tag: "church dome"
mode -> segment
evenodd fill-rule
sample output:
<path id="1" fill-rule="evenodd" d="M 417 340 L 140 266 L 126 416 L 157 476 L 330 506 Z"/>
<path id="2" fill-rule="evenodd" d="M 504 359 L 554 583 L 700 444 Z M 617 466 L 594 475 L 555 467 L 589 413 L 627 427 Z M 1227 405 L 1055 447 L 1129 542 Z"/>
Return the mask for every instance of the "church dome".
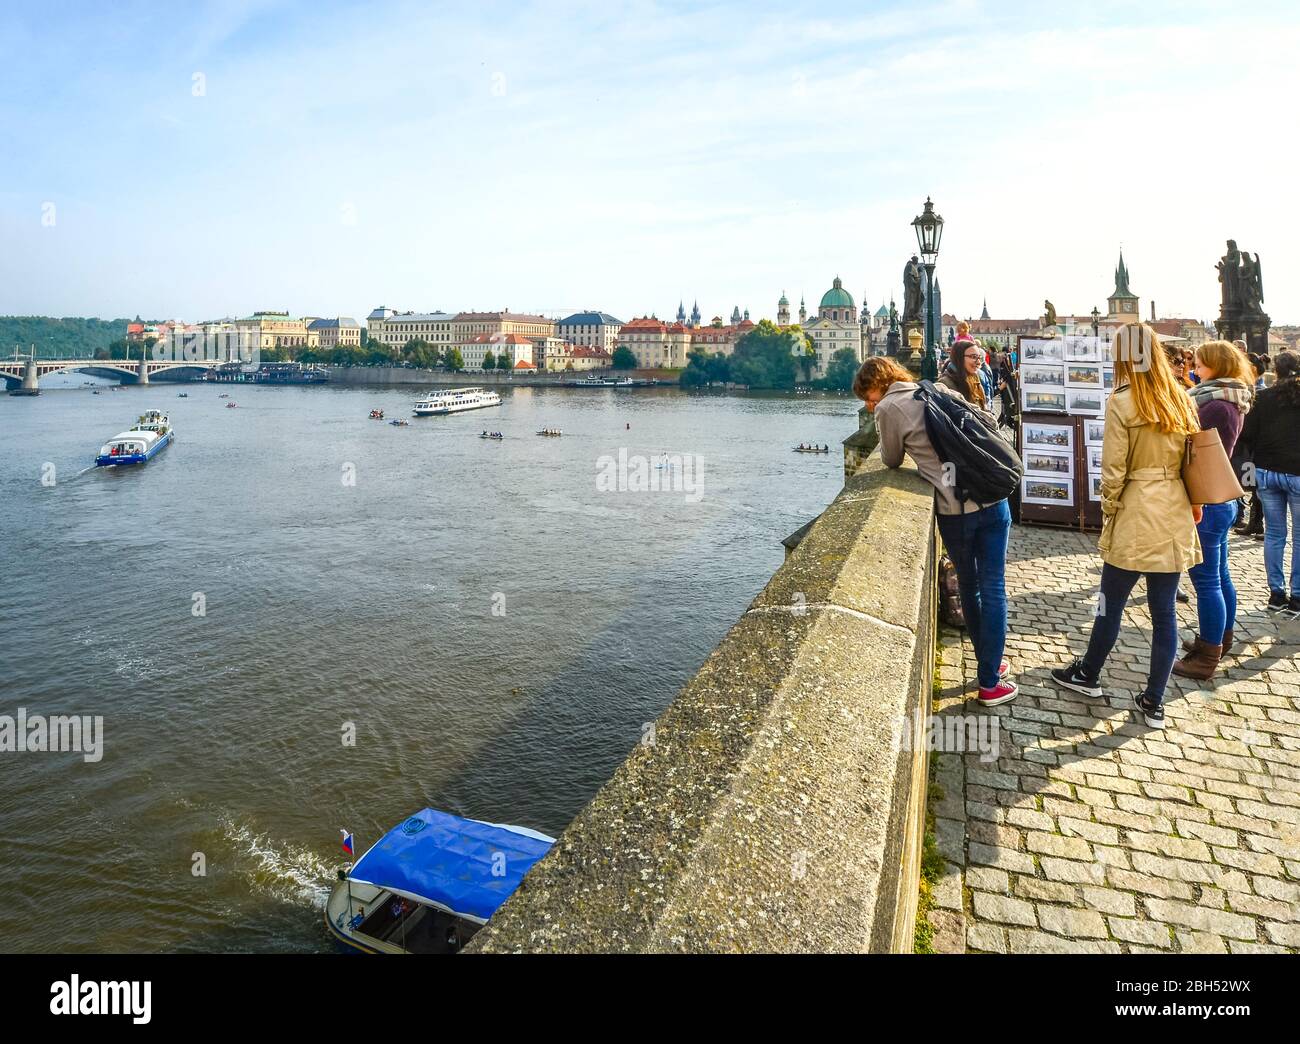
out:
<path id="1" fill-rule="evenodd" d="M 837 276 L 834 280 L 832 288 L 823 295 L 820 304 L 820 309 L 833 308 L 854 308 L 854 302 L 852 296 L 843 288 L 841 279 Z"/>

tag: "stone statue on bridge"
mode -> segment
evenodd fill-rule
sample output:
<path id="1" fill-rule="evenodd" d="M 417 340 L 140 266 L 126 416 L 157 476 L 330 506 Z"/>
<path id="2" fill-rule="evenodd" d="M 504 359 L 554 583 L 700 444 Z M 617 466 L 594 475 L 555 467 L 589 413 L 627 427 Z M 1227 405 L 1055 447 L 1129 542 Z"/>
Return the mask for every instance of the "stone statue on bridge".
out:
<path id="1" fill-rule="evenodd" d="M 918 324 L 922 322 L 922 270 L 916 255 L 914 253 L 905 267 L 904 275 L 905 302 L 902 320 L 904 325 L 913 324 Z"/>

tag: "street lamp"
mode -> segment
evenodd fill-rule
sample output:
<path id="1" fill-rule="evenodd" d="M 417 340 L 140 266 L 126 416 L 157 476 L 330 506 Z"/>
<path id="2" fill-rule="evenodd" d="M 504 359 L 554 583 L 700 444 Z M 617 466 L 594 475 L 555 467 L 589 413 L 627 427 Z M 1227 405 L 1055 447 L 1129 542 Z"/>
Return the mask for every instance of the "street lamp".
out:
<path id="1" fill-rule="evenodd" d="M 1099 337 L 1099 320 L 1100 314 L 1098 309 L 1095 305 L 1091 313 L 1093 334 L 1094 338 Z"/>
<path id="2" fill-rule="evenodd" d="M 925 349 L 922 359 L 922 375 L 923 379 L 936 380 L 938 373 L 936 335 L 933 312 L 934 271 L 943 230 L 944 219 L 935 213 L 933 204 L 928 195 L 923 213 L 913 220 L 912 225 L 916 234 L 920 256 L 927 273 L 928 287 L 926 304 Z"/>

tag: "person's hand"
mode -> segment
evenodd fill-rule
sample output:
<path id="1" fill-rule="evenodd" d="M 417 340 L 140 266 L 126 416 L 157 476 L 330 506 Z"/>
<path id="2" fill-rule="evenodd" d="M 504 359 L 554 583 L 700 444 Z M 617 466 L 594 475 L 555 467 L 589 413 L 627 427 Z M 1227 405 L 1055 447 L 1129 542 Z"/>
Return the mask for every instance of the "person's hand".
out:
<path id="1" fill-rule="evenodd" d="M 1200 524 L 1203 517 L 1203 509 L 1202 505 L 1192 505 L 1192 515 L 1195 523 Z"/>

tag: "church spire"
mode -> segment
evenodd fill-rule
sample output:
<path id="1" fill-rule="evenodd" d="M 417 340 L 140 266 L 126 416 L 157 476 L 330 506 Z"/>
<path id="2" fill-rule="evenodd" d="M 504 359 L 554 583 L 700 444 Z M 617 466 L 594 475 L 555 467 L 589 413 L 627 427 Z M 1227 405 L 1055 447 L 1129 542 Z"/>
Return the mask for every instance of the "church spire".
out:
<path id="1" fill-rule="evenodd" d="M 980 318 L 982 320 L 989 320 L 990 317 L 988 312 L 987 305 L 987 299 L 985 296 L 983 303 L 983 309 Z"/>
<path id="2" fill-rule="evenodd" d="M 1128 285 L 1129 274 L 1124 261 L 1121 248 L 1119 255 L 1119 260 L 1115 272 L 1115 291 L 1112 296 L 1116 298 L 1134 297 Z"/>

